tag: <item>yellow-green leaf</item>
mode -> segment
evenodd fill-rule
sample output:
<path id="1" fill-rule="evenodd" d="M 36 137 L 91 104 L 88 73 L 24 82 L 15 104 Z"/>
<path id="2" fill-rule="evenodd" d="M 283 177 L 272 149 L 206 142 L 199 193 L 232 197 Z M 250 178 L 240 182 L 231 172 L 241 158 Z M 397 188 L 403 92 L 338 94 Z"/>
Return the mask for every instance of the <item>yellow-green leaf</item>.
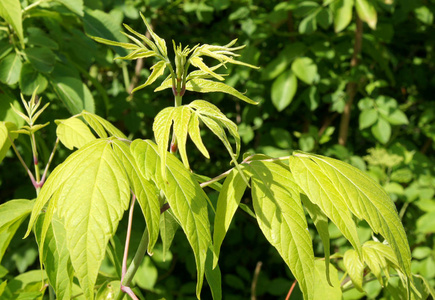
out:
<path id="1" fill-rule="evenodd" d="M 110 136 L 113 136 L 118 138 L 125 139 L 127 138 L 122 132 L 108 121 L 101 117 L 97 115 L 90 112 L 84 110 L 80 115 L 82 116 L 89 125 L 99 136 L 99 137 L 103 138 L 107 137 L 107 136 L 106 132 L 110 134 Z"/>
<path id="2" fill-rule="evenodd" d="M 368 24 L 370 28 L 374 30 L 376 29 L 377 21 L 377 12 L 375 7 L 371 1 L 372 0 L 355 0 L 355 6 L 359 17 Z"/>
<path id="3" fill-rule="evenodd" d="M 182 161 L 187 169 L 190 169 L 186 150 L 186 145 L 188 132 L 188 128 L 191 115 L 191 111 L 189 107 L 185 106 L 178 106 L 174 111 L 174 133 L 176 137 L 177 141 L 178 148 Z"/>
<path id="4" fill-rule="evenodd" d="M 345 252 L 343 260 L 346 270 L 354 285 L 360 292 L 364 292 L 363 287 L 362 289 L 363 282 L 363 278 L 364 264 L 361 260 L 357 252 L 353 249 L 350 249 Z"/>
<path id="5" fill-rule="evenodd" d="M 249 170 L 251 174 L 253 204 L 259 226 L 268 241 L 275 247 L 294 275 L 297 280 L 304 295 L 304 299 L 314 299 L 315 276 L 314 269 L 314 254 L 312 244 L 304 211 L 301 203 L 300 194 L 300 189 L 296 183 L 291 180 L 292 178 L 290 171 L 282 165 L 272 162 L 253 161 L 249 166 Z"/>
<path id="6" fill-rule="evenodd" d="M 334 28 L 337 33 L 341 31 L 347 27 L 351 21 L 352 19 L 352 10 L 354 2 L 354 0 L 336 0 L 331 4 L 331 8 L 334 16 Z"/>
<path id="7" fill-rule="evenodd" d="M 2 161 L 5 156 L 11 145 L 11 143 L 8 137 L 8 135 L 13 140 L 19 136 L 15 133 L 12 132 L 16 130 L 16 126 L 14 123 L 10 122 L 0 122 L 0 162 Z"/>
<path id="8" fill-rule="evenodd" d="M 199 118 L 197 114 L 194 112 L 191 116 L 189 123 L 188 130 L 189 135 L 192 140 L 198 149 L 205 157 L 209 159 L 210 157 L 208 152 L 202 141 L 199 124 Z"/>
<path id="9" fill-rule="evenodd" d="M 151 67 L 152 72 L 145 83 L 133 89 L 132 92 L 133 93 L 138 90 L 143 88 L 153 83 L 159 76 L 163 75 L 164 71 L 166 67 L 166 62 L 162 61 L 160 61 Z"/>
<path id="10" fill-rule="evenodd" d="M 158 113 L 155 118 L 153 125 L 153 129 L 155 138 L 159 151 L 158 151 L 162 161 L 161 166 L 161 172 L 164 179 L 166 176 L 166 170 L 165 165 L 169 139 L 170 134 L 170 130 L 172 126 L 173 121 L 173 117 L 175 108 L 173 107 L 167 107 Z"/>
<path id="11" fill-rule="evenodd" d="M 197 67 L 204 72 L 217 79 L 223 81 L 224 79 L 223 77 L 219 75 L 214 72 L 204 63 L 202 58 L 196 56 L 191 58 L 190 57 L 190 61 L 193 66 Z"/>
<path id="12" fill-rule="evenodd" d="M 211 245 L 210 223 L 209 223 L 207 207 L 208 198 L 193 176 L 175 156 L 168 152 L 165 165 L 160 163 L 159 151 L 154 143 L 148 140 L 134 140 L 130 147 L 133 155 L 142 173 L 150 176 L 159 188 L 163 191 L 170 206 L 170 209 L 179 222 L 194 252 L 197 270 L 197 285 L 196 292 L 199 300 L 205 269 L 205 263 L 208 250 Z M 166 170 L 166 179 L 163 179 L 162 173 L 159 167 L 162 164 Z"/>
<path id="13" fill-rule="evenodd" d="M 22 20 L 22 14 L 21 5 L 19 0 L 2 0 L 0 3 L 0 17 L 4 18 L 14 29 L 24 49 L 23 33 Z"/>
<path id="14" fill-rule="evenodd" d="M 148 23 L 146 19 L 143 15 L 144 14 L 140 13 L 141 17 L 144 22 L 146 26 L 148 31 L 156 44 L 156 45 L 161 53 L 164 57 L 167 57 L 167 51 L 166 42 L 156 34 L 154 32 L 151 27 Z"/>
<path id="15" fill-rule="evenodd" d="M 83 123 L 80 119 L 74 117 L 69 119 L 59 120 L 55 121 L 57 125 L 56 134 L 60 140 L 68 149 L 73 150 L 74 147 L 78 149 L 86 144 L 91 141 L 96 139 L 90 130 L 88 126 Z"/>
<path id="16" fill-rule="evenodd" d="M 229 94 L 238 98 L 248 103 L 257 105 L 257 103 L 235 89 L 223 83 L 204 79 L 197 78 L 190 80 L 186 83 L 186 89 L 192 91 L 203 93 L 216 92 L 221 92 Z"/>

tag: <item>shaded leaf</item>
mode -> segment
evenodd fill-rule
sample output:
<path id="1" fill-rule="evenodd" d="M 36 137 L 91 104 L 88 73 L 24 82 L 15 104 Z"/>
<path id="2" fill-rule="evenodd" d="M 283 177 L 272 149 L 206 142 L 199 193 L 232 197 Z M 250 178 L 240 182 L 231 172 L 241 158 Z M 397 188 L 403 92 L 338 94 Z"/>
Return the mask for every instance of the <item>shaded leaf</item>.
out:
<path id="1" fill-rule="evenodd" d="M 67 149 L 73 150 L 74 147 L 78 149 L 80 148 L 89 142 L 96 139 L 90 130 L 80 119 L 76 118 L 71 118 L 63 120 L 57 120 L 55 121 L 57 125 L 56 134 L 57 136 Z"/>
<path id="2" fill-rule="evenodd" d="M 312 84 L 317 80 L 318 74 L 317 70 L 317 66 L 311 58 L 307 57 L 297 57 L 293 62 L 291 68 L 295 75 L 301 80 L 307 84 L 311 85 Z"/>
<path id="3" fill-rule="evenodd" d="M 378 114 L 376 110 L 377 109 L 366 109 L 368 110 L 363 110 L 359 116 L 359 129 L 361 130 L 371 126 L 376 122 L 378 118 Z"/>
<path id="4" fill-rule="evenodd" d="M 371 130 L 375 138 L 380 142 L 384 144 L 386 144 L 389 140 L 391 136 L 391 125 L 383 118 L 381 117 L 377 120 L 376 124 L 371 127 Z"/>
<path id="5" fill-rule="evenodd" d="M 298 281 L 305 299 L 313 299 L 315 282 L 314 263 L 314 256 L 311 239 L 300 197 L 301 190 L 296 183 L 291 180 L 292 176 L 288 169 L 282 165 L 272 162 L 253 161 L 250 165 L 251 178 L 252 184 L 252 196 L 254 208 L 259 226 L 266 238 L 278 251 Z"/>
<path id="6" fill-rule="evenodd" d="M 36 89 L 36 93 L 39 94 L 43 92 L 46 88 L 48 84 L 47 80 L 41 73 L 34 69 L 30 63 L 25 63 L 22 67 L 20 75 L 19 83 L 22 94 L 27 95 L 31 95 Z"/>
<path id="7" fill-rule="evenodd" d="M 272 102 L 276 109 L 280 111 L 284 110 L 292 101 L 297 90 L 297 79 L 295 75 L 292 70 L 288 70 L 280 75 L 272 84 L 271 95 Z"/>
<path id="8" fill-rule="evenodd" d="M 8 85 L 12 85 L 18 82 L 20 76 L 22 65 L 22 63 L 19 55 L 15 53 L 8 54 L 5 58 L 0 61 L 0 81 Z"/>
<path id="9" fill-rule="evenodd" d="M 24 52 L 26 56 L 29 61 L 37 71 L 44 73 L 50 73 L 53 71 L 55 63 L 55 56 L 53 52 L 49 48 L 45 47 L 35 47 L 31 48 L 25 48 Z"/>
<path id="10" fill-rule="evenodd" d="M 199 299 L 204 275 L 207 252 L 211 244 L 210 226 L 208 218 L 207 206 L 208 198 L 193 176 L 174 155 L 167 153 L 166 163 L 164 166 L 166 170 L 166 180 L 163 179 L 161 169 L 158 167 L 161 165 L 158 148 L 152 141 L 134 140 L 130 147 L 133 155 L 141 172 L 147 176 L 151 177 L 158 187 L 163 191 L 170 206 L 170 208 L 185 233 L 194 253 L 197 270 L 197 286 L 196 290 L 197 296 Z"/>
<path id="11" fill-rule="evenodd" d="M 64 5 L 70 10 L 78 15 L 82 17 L 84 16 L 83 10 L 84 8 L 83 0 L 56 0 Z"/>
<path id="12" fill-rule="evenodd" d="M 165 211 L 160 217 L 160 226 L 159 224 L 160 232 L 160 236 L 162 241 L 163 247 L 163 261 L 165 261 L 166 255 L 169 251 L 171 245 L 176 232 L 179 227 L 179 225 L 177 221 L 174 217 L 170 212 L 171 211 Z"/>

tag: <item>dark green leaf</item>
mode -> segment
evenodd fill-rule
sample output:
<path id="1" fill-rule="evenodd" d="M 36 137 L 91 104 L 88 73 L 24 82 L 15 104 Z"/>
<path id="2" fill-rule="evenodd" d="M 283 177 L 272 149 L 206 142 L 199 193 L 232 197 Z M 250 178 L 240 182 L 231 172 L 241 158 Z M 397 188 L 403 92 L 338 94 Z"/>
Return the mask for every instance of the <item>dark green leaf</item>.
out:
<path id="1" fill-rule="evenodd" d="M 29 63 L 25 63 L 22 68 L 20 76 L 19 83 L 21 91 L 24 95 L 30 95 L 38 88 L 36 92 L 38 94 L 42 93 L 46 88 L 48 84 L 47 80 L 41 73 L 34 69 L 34 67 Z"/>
<path id="2" fill-rule="evenodd" d="M 27 58 L 36 70 L 43 73 L 50 73 L 53 71 L 56 59 L 54 54 L 49 48 L 43 47 L 35 47 L 33 48 L 26 48 L 24 52 L 25 53 Z"/>

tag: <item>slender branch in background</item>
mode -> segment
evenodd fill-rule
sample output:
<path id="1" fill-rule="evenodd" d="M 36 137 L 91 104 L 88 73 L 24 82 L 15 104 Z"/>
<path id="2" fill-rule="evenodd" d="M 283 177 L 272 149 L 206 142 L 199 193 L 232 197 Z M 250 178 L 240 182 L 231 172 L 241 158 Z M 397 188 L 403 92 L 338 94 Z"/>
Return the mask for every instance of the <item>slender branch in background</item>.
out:
<path id="1" fill-rule="evenodd" d="M 130 209 L 129 213 L 128 222 L 127 232 L 125 244 L 124 253 L 122 264 L 122 269 L 121 282 L 122 282 L 127 271 L 127 263 L 129 247 L 133 218 L 134 209 L 136 197 L 132 192 L 132 200 L 130 205 Z"/>
<path id="2" fill-rule="evenodd" d="M 22 157 L 18 151 L 13 141 L 8 134 L 8 138 L 15 153 L 23 166 L 27 172 L 31 180 L 33 186 L 37 189 L 37 183 L 32 173 L 25 163 Z"/>
<path id="3" fill-rule="evenodd" d="M 143 58 L 138 58 L 136 62 L 134 75 L 133 75 L 131 79 L 129 89 L 128 87 L 127 93 L 130 94 L 129 98 L 130 96 L 131 98 L 131 93 L 132 91 L 137 84 L 139 80 L 141 70 L 143 69 L 144 62 Z M 147 33 L 148 35 L 148 32 Z"/>
<path id="4" fill-rule="evenodd" d="M 259 275 L 261 270 L 262 264 L 262 263 L 263 262 L 259 261 L 256 266 L 253 277 L 253 280 L 251 286 L 251 300 L 256 300 L 256 289 Z"/>
<path id="5" fill-rule="evenodd" d="M 348 136 L 348 132 L 351 114 L 352 105 L 358 88 L 357 82 L 352 81 L 347 84 L 346 88 L 347 100 L 342 116 L 340 124 L 339 133 L 339 137 L 338 141 L 340 145 L 345 146 L 347 141 Z M 358 64 L 358 57 L 361 52 L 362 46 L 363 27 L 363 23 L 361 19 L 356 15 L 356 22 L 355 41 L 354 45 L 353 54 L 350 63 L 351 69 L 356 67 Z"/>
<path id="6" fill-rule="evenodd" d="M 38 186 L 41 187 L 42 187 L 45 182 L 46 177 L 48 170 L 53 158 L 57 148 L 59 142 L 59 138 L 57 138 L 55 144 L 51 153 L 49 159 L 47 163 L 41 179 L 39 183 L 38 181 Z"/>
<path id="7" fill-rule="evenodd" d="M 297 281 L 298 280 L 295 280 L 292 285 L 287 295 L 285 300 L 289 300 L 294 289 L 296 285 Z"/>

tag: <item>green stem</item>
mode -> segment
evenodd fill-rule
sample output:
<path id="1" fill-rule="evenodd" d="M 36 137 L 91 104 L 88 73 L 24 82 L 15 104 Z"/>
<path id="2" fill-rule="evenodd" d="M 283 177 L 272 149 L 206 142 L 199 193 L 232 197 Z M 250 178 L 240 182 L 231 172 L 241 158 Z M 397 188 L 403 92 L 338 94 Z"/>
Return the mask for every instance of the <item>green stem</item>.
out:
<path id="1" fill-rule="evenodd" d="M 122 64 L 122 71 L 124 80 L 125 90 L 127 91 L 130 85 L 130 81 L 128 72 L 126 63 L 124 61 Z"/>
<path id="2" fill-rule="evenodd" d="M 124 291 L 123 287 L 129 287 L 133 278 L 137 271 L 146 253 L 147 248 L 148 244 L 148 231 L 149 230 L 145 229 L 134 257 L 121 283 L 121 289 L 118 294 L 116 300 L 120 300 L 122 299 L 124 295 Z"/>
<path id="3" fill-rule="evenodd" d="M 35 178 L 37 186 L 36 187 L 36 191 L 37 195 L 38 195 L 41 188 L 39 185 L 41 177 L 40 176 L 40 171 L 39 167 L 38 154 L 36 145 L 36 141 L 34 133 L 32 133 L 30 138 L 31 140 L 31 145 L 33 156 L 33 160 L 35 172 Z"/>
<path id="4" fill-rule="evenodd" d="M 14 151 L 18 158 L 21 163 L 25 169 L 29 176 L 33 185 L 35 188 L 35 190 L 37 186 L 37 182 L 36 182 L 34 177 L 32 173 L 28 167 L 27 166 L 22 157 L 18 151 L 13 141 L 8 134 L 8 138 Z"/>

